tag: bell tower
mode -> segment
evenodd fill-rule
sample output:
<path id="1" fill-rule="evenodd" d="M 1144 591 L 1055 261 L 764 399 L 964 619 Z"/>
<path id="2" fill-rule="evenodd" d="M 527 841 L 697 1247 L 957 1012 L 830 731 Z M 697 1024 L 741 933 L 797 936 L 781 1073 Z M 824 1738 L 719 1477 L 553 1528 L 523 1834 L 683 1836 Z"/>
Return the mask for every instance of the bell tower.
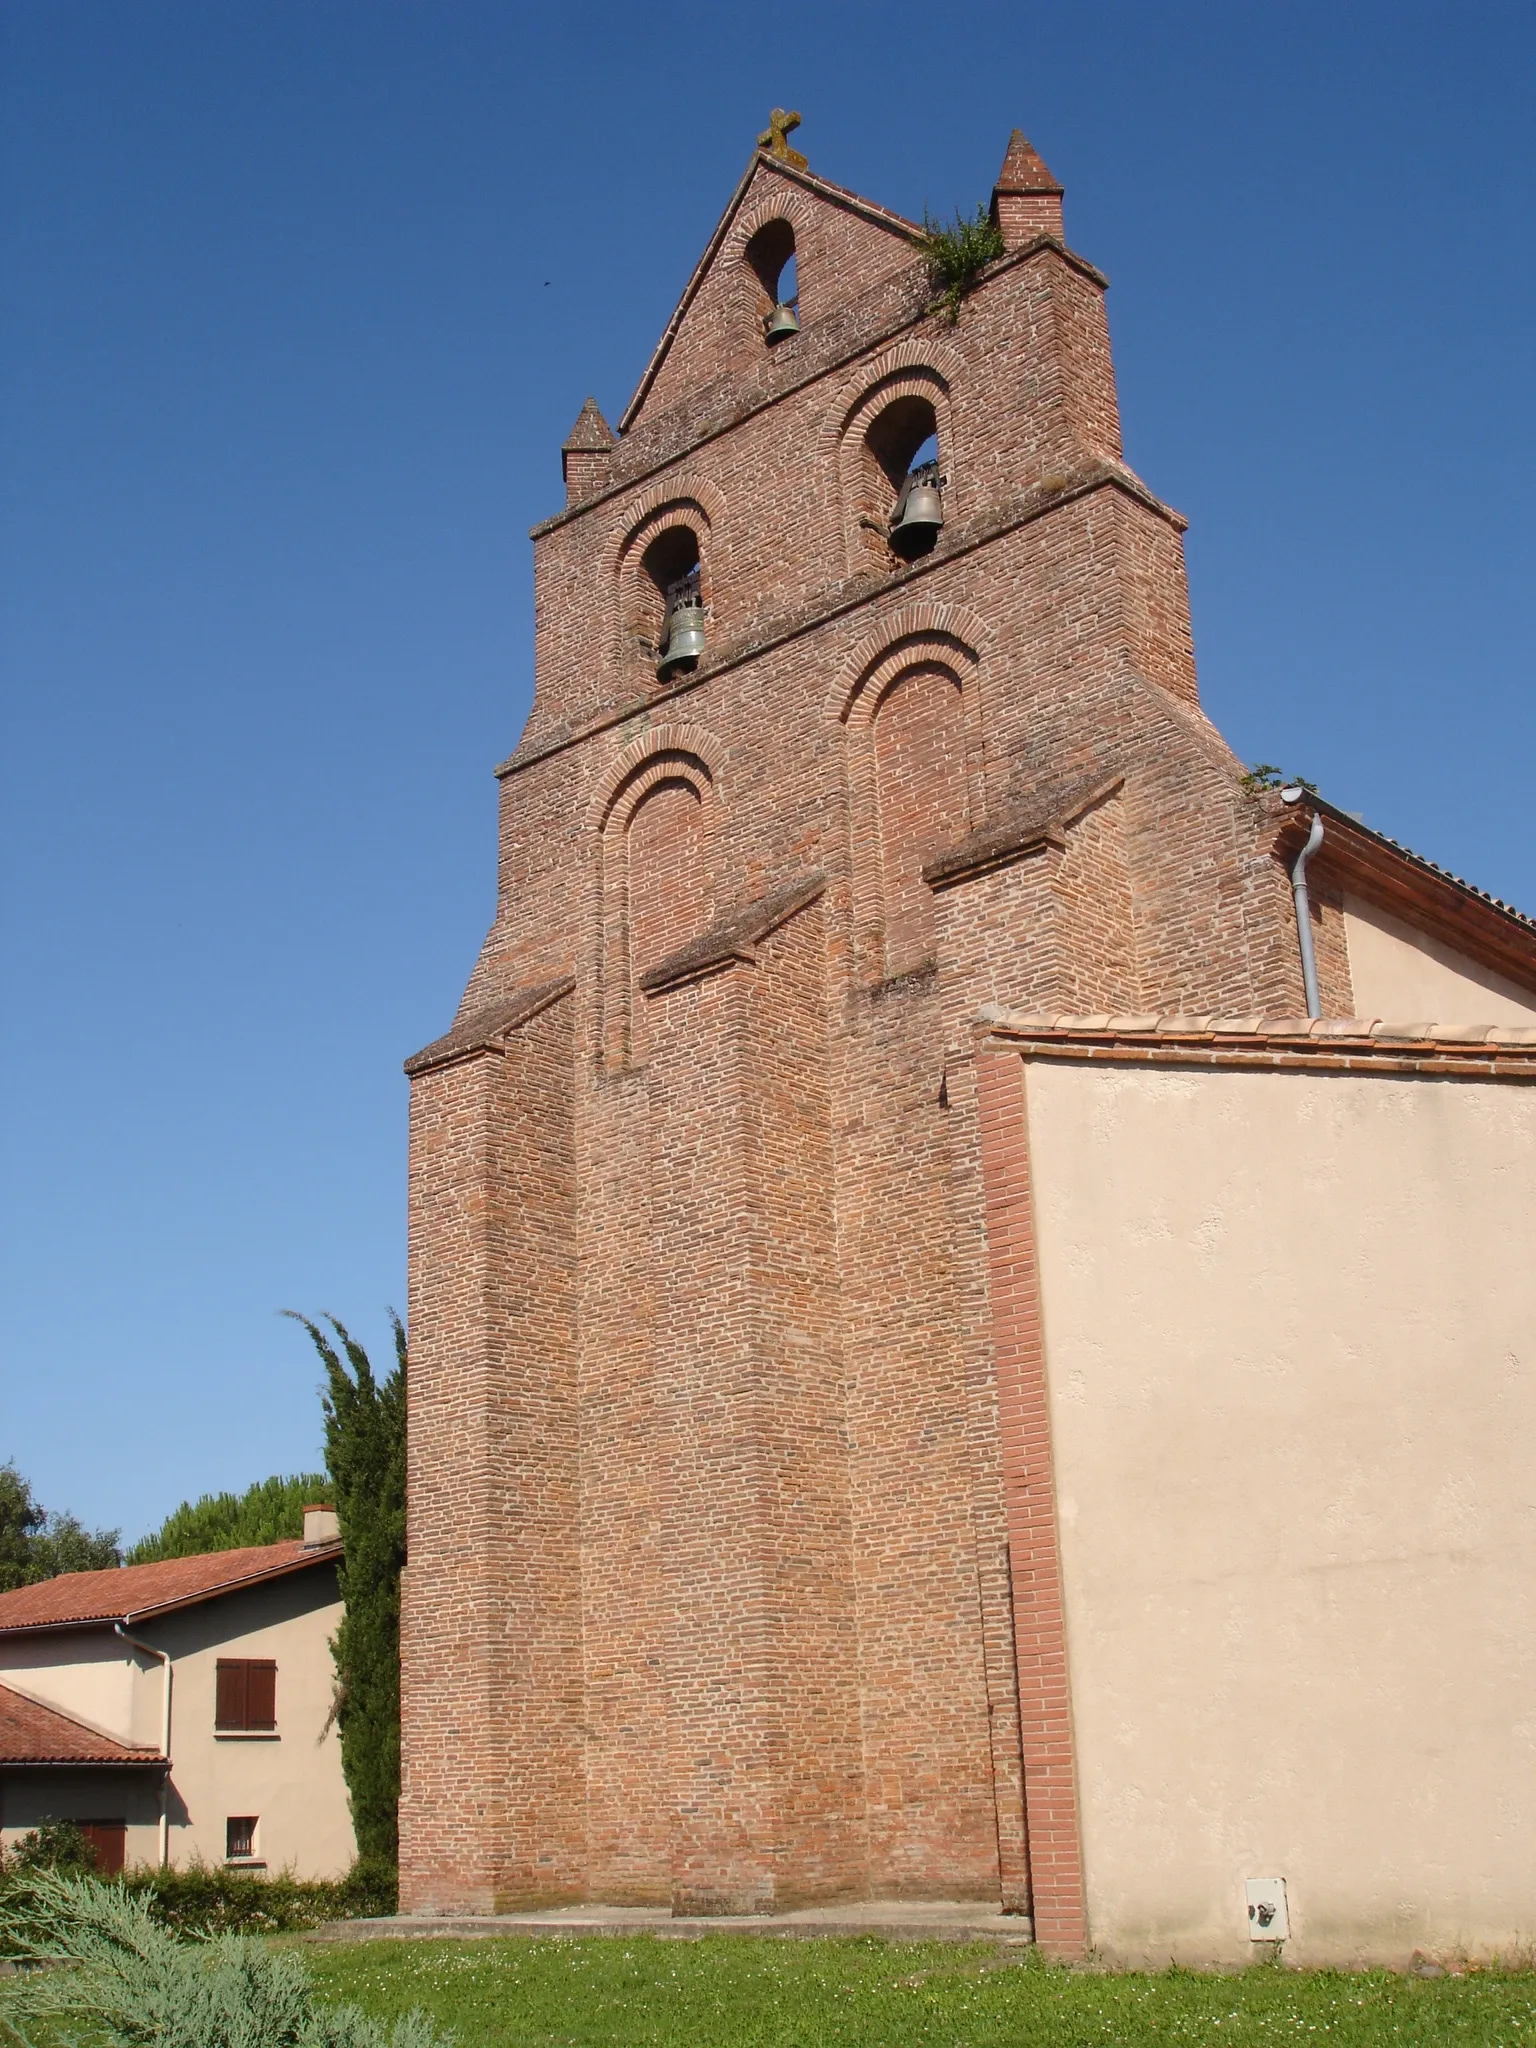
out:
<path id="1" fill-rule="evenodd" d="M 412 1060 L 410 1557 L 405 1593 L 402 1901 L 415 1910 L 482 1910 L 600 1899 L 716 1914 L 863 1897 L 993 1901 L 1070 1946 L 1073 1878 L 1061 1818 L 1072 1798 L 1031 1620 L 1051 1594 L 1010 1553 L 974 1019 L 989 1002 L 1045 1012 L 1298 1009 L 1298 973 L 1285 877 L 1254 843 L 1228 752 L 1199 709 L 1183 567 L 1182 522 L 1124 462 L 1101 274 L 1064 241 L 1061 185 L 1015 132 L 992 201 L 1002 246 L 950 315 L 937 308 L 918 226 L 818 175 L 786 141 L 795 117 L 776 112 L 614 429 L 589 398 L 561 452 L 567 503 L 534 530 L 536 696 L 524 734 L 501 768 L 499 908 L 450 1032 Z"/>

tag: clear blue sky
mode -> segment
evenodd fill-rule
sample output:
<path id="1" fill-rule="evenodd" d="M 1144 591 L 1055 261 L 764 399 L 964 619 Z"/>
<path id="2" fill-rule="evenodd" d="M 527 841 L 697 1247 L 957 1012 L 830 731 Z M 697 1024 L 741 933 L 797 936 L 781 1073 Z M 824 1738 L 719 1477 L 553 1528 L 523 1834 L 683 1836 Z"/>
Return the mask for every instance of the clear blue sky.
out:
<path id="1" fill-rule="evenodd" d="M 382 1345 L 385 1303 L 404 1303 L 404 1056 L 445 1028 L 493 905 L 494 762 L 515 744 L 531 693 L 529 526 L 561 501 L 558 446 L 589 389 L 617 416 L 774 103 L 798 106 L 813 167 L 911 215 L 985 199 L 1015 123 L 1065 182 L 1069 240 L 1107 273 L 1129 460 L 1186 513 L 1204 701 L 1241 754 L 1312 776 L 1334 800 L 1481 885 L 1536 909 L 1532 399 L 1536 9 L 1501 5 L 927 4 L 536 8 L 509 0 L 7 1 L 1 16 L 4 761 L 4 1280 L 0 1439 L 50 1504 L 137 1535 L 185 1496 L 305 1466 L 319 1453 L 316 1362 L 279 1308 L 332 1309 Z"/>

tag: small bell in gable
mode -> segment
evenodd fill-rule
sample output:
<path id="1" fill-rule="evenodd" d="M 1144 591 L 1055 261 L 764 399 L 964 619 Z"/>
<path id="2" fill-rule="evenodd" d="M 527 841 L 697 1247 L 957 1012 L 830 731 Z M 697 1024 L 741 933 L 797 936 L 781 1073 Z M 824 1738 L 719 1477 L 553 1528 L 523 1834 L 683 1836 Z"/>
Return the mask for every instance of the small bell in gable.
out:
<path id="1" fill-rule="evenodd" d="M 767 342 L 771 345 L 801 331 L 797 309 L 793 303 L 781 302 L 776 305 L 766 321 L 765 330 Z"/>
<path id="2" fill-rule="evenodd" d="M 940 473 L 938 462 L 927 462 L 912 470 L 906 478 L 891 521 L 889 538 L 893 550 L 905 559 L 912 559 L 932 549 L 944 524 L 943 490 L 946 480 Z"/>
<path id="3" fill-rule="evenodd" d="M 705 652 L 705 609 L 702 598 L 699 571 L 695 569 L 668 587 L 666 625 L 662 657 L 657 668 L 658 679 L 666 680 L 676 673 L 686 673 L 695 668 Z"/>

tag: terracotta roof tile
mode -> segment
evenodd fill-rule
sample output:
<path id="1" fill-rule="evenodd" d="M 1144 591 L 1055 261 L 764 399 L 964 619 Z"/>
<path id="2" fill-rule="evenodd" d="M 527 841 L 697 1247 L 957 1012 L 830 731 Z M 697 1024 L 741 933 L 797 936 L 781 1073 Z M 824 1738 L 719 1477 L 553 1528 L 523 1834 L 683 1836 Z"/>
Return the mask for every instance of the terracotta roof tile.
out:
<path id="1" fill-rule="evenodd" d="M 89 1727 L 57 1709 L 41 1704 L 0 1684 L 0 1764 L 53 1764 L 76 1763 L 163 1765 L 166 1760 L 151 1746 L 126 1744 Z"/>
<path id="2" fill-rule="evenodd" d="M 1536 1082 L 1536 1027 L 1355 1019 L 1260 1017 L 1222 1018 L 1168 1014 L 1124 1016 L 1042 1015 L 988 1002 L 976 1012 L 976 1022 L 999 1043 L 1028 1042 L 1037 1053 L 1112 1060 L 1198 1060 L 1207 1064 L 1336 1065 Z"/>
<path id="3" fill-rule="evenodd" d="M 203 1554 L 112 1570 L 69 1573 L 0 1595 L 0 1632 L 75 1623 L 124 1619 L 200 1602 L 249 1583 L 276 1576 L 340 1555 L 339 1543 L 307 1547 L 300 1540 L 291 1540 L 269 1545 Z"/>

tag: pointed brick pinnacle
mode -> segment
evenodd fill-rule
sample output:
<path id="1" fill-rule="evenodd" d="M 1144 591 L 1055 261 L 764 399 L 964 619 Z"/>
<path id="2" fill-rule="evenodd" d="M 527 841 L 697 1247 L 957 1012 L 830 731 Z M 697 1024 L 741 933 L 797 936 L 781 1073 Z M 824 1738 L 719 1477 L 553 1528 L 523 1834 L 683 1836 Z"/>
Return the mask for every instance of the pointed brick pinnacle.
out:
<path id="1" fill-rule="evenodd" d="M 615 445 L 615 438 L 593 396 L 588 396 L 580 411 L 569 435 L 562 445 L 562 453 L 607 451 Z"/>
<path id="2" fill-rule="evenodd" d="M 995 189 L 999 195 L 1061 195 L 1065 188 L 1054 178 L 1038 153 L 1022 132 L 1017 128 L 1012 131 L 1008 147 Z"/>

